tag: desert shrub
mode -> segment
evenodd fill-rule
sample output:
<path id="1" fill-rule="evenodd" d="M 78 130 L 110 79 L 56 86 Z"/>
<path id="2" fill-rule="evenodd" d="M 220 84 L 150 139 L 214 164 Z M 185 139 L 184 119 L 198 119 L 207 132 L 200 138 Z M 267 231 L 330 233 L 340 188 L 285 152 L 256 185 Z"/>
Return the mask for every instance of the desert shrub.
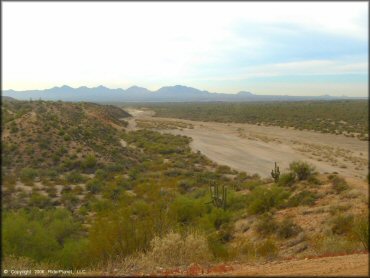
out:
<path id="1" fill-rule="evenodd" d="M 205 216 L 212 224 L 215 229 L 219 229 L 222 225 L 225 225 L 229 223 L 231 219 L 231 212 L 220 208 L 213 208 L 211 212 L 205 215 Z"/>
<path id="2" fill-rule="evenodd" d="M 88 255 L 86 251 L 88 246 L 88 241 L 85 239 L 80 239 L 78 240 L 69 240 L 63 244 L 63 248 L 56 254 L 56 258 L 58 262 L 58 264 L 62 267 L 76 269 L 80 269 L 85 266 L 89 264 L 89 260 Z"/>
<path id="3" fill-rule="evenodd" d="M 259 218 L 256 224 L 256 230 L 258 234 L 262 236 L 266 236 L 274 233 L 278 227 L 277 223 L 274 219 L 271 213 L 265 213 Z"/>
<path id="4" fill-rule="evenodd" d="M 61 202 L 64 206 L 66 208 L 70 210 L 74 210 L 78 204 L 79 203 L 79 199 L 75 196 L 75 194 L 71 192 L 66 192 L 68 193 L 63 194 L 61 198 Z"/>
<path id="5" fill-rule="evenodd" d="M 7 174 L 3 172 L 2 180 L 4 185 L 7 184 L 11 185 L 15 185 L 17 180 L 17 177 L 15 175 L 11 174 Z"/>
<path id="6" fill-rule="evenodd" d="M 99 180 L 103 180 L 108 178 L 108 174 L 105 170 L 101 169 L 97 169 L 99 170 L 96 170 L 95 175 L 95 179 Z"/>
<path id="7" fill-rule="evenodd" d="M 66 175 L 66 178 L 67 182 L 72 183 L 81 183 L 85 181 L 85 178 L 77 171 L 75 170 Z"/>
<path id="8" fill-rule="evenodd" d="M 158 198 L 156 203 L 149 208 L 144 209 L 143 205 L 138 213 L 139 206 L 135 205 L 128 206 L 123 204 L 119 207 L 112 208 L 112 201 L 105 200 L 106 208 L 103 208 L 98 214 L 93 224 L 89 229 L 88 244 L 88 252 L 91 259 L 94 262 L 100 261 L 105 262 L 116 256 L 124 257 L 134 253 L 144 251 L 149 249 L 151 239 L 156 235 L 160 235 L 165 234 L 170 226 L 167 222 L 170 220 L 164 212 L 162 200 Z"/>
<path id="9" fill-rule="evenodd" d="M 333 233 L 333 234 L 342 235 L 347 235 L 351 232 L 352 226 L 354 222 L 354 218 L 353 215 L 349 214 L 344 215 L 342 214 L 343 215 L 338 215 L 334 217 L 331 221 L 331 229 Z"/>
<path id="10" fill-rule="evenodd" d="M 304 190 L 290 197 L 287 203 L 288 208 L 289 207 L 293 207 L 301 205 L 313 205 L 317 199 L 318 198 L 317 194 L 311 191 L 305 190 Z"/>
<path id="11" fill-rule="evenodd" d="M 37 177 L 38 173 L 36 169 L 30 168 L 23 168 L 20 172 L 20 178 L 22 182 L 26 183 L 33 182 L 36 177 Z"/>
<path id="12" fill-rule="evenodd" d="M 84 190 L 82 186 L 78 185 L 73 188 L 73 192 L 78 195 L 83 193 Z"/>
<path id="13" fill-rule="evenodd" d="M 338 194 L 345 190 L 347 190 L 349 187 L 345 179 L 344 179 L 340 177 L 336 176 L 331 179 L 332 187 L 335 191 Z"/>
<path id="14" fill-rule="evenodd" d="M 178 183 L 178 185 L 180 193 L 184 194 L 189 192 L 192 187 L 193 187 L 193 183 L 191 181 L 187 180 L 180 180 Z"/>
<path id="15" fill-rule="evenodd" d="M 240 247 L 238 248 L 240 253 L 248 258 L 251 258 L 255 256 L 255 247 L 252 241 L 248 239 L 244 239 L 238 246 Z"/>
<path id="16" fill-rule="evenodd" d="M 15 212 L 6 212 L 3 214 L 2 239 L 2 253 L 6 257 L 11 255 L 28 257 L 37 262 L 58 262 L 57 256 L 58 252 L 62 250 L 64 242 L 69 239 L 76 239 L 80 238 L 81 227 L 79 222 L 75 221 L 70 213 L 64 209 L 38 210 L 33 209 L 28 211 L 22 210 Z"/>
<path id="17" fill-rule="evenodd" d="M 254 190 L 254 189 L 262 184 L 260 180 L 251 180 L 249 181 L 248 181 L 242 184 L 242 187 L 245 188 L 249 189 L 250 190 Z"/>
<path id="18" fill-rule="evenodd" d="M 42 208 L 46 208 L 50 206 L 51 206 L 51 201 L 49 198 L 49 197 L 36 193 L 34 193 L 30 196 L 29 205 L 32 207 Z"/>
<path id="19" fill-rule="evenodd" d="M 229 174 L 231 172 L 231 168 L 229 166 L 223 165 L 221 165 L 217 167 L 216 172 L 222 174 Z"/>
<path id="20" fill-rule="evenodd" d="M 321 185 L 322 183 L 316 176 L 313 175 L 311 176 L 306 180 L 311 184 L 316 185 Z"/>
<path id="21" fill-rule="evenodd" d="M 255 250 L 257 256 L 262 257 L 268 259 L 272 259 L 278 256 L 278 249 L 275 243 L 272 239 L 267 239 L 263 241 L 258 243 Z"/>
<path id="22" fill-rule="evenodd" d="M 291 172 L 287 173 L 282 173 L 284 174 L 280 175 L 278 185 L 281 186 L 285 186 L 289 187 L 293 185 L 295 181 L 295 174 Z"/>
<path id="23" fill-rule="evenodd" d="M 283 203 L 289 196 L 289 192 L 285 191 L 282 187 L 274 186 L 270 188 L 272 189 L 262 188 L 258 187 L 249 194 L 247 200 L 249 204 L 248 209 L 249 213 L 254 214 L 268 212 L 271 208 L 276 207 L 280 207 Z"/>
<path id="24" fill-rule="evenodd" d="M 317 252 L 315 253 L 327 255 L 329 254 L 348 253 L 358 250 L 359 246 L 358 247 L 358 242 L 352 240 L 346 237 L 341 236 L 337 235 L 331 235 L 327 236 L 323 235 L 318 235 L 310 239 L 313 249 Z"/>
<path id="25" fill-rule="evenodd" d="M 173 266 L 188 265 L 192 263 L 207 263 L 211 258 L 211 254 L 209 249 L 207 240 L 205 236 L 199 233 L 195 232 L 190 232 L 183 236 L 178 233 L 171 232 L 162 237 L 155 237 L 151 242 L 151 249 L 150 254 L 159 265 L 164 266 Z"/>
<path id="26" fill-rule="evenodd" d="M 315 174 L 315 170 L 314 166 L 307 163 L 308 162 L 300 161 L 294 161 L 289 165 L 289 169 L 296 175 L 298 180 L 306 180 Z"/>
<path id="27" fill-rule="evenodd" d="M 233 190 L 228 190 L 227 193 L 227 202 L 226 209 L 232 211 L 236 211 L 244 209 L 247 205 L 247 197 L 244 195 L 238 194 Z"/>
<path id="28" fill-rule="evenodd" d="M 366 250 L 368 250 L 369 244 L 369 219 L 367 214 L 362 214 L 364 215 L 359 215 L 355 217 L 352 229 L 352 237 L 356 240 L 360 242 Z"/>
<path id="29" fill-rule="evenodd" d="M 338 205 L 331 205 L 329 208 L 329 213 L 333 216 L 344 212 L 349 210 L 351 208 L 351 204 L 340 204 Z"/>
<path id="30" fill-rule="evenodd" d="M 200 217 L 205 213 L 205 207 L 202 202 L 202 201 L 183 196 L 178 196 L 173 202 L 170 207 L 170 212 L 169 212 L 172 218 L 182 225 L 185 225 L 194 224 L 198 219 Z"/>
<path id="31" fill-rule="evenodd" d="M 61 193 L 62 194 L 68 193 L 72 192 L 72 187 L 70 185 L 66 185 L 62 188 Z"/>
<path id="32" fill-rule="evenodd" d="M 214 233 L 209 234 L 207 238 L 208 244 L 209 249 L 214 258 L 219 259 L 225 260 L 229 258 L 229 252 L 227 248 L 220 237 L 220 235 L 216 232 L 212 232 Z"/>
<path id="33" fill-rule="evenodd" d="M 284 218 L 282 222 L 280 222 L 277 228 L 277 235 L 281 238 L 286 239 L 296 235 L 302 230 L 298 225 L 294 223 L 292 219 L 288 218 Z"/>
<path id="34" fill-rule="evenodd" d="M 83 160 L 82 165 L 82 167 L 86 170 L 92 170 L 96 167 L 97 163 L 97 160 L 94 154 L 90 154 Z"/>

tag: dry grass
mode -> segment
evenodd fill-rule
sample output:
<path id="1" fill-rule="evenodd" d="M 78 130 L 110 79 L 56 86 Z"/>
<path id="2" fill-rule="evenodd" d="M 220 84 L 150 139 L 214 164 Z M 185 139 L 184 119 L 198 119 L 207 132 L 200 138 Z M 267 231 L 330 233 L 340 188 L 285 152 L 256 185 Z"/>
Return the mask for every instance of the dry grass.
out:
<path id="1" fill-rule="evenodd" d="M 123 258 L 118 258 L 109 262 L 104 267 L 106 273 L 113 273 L 116 275 L 130 275 L 141 273 L 153 273 L 156 271 L 168 268 L 178 267 L 185 268 L 193 263 L 202 264 L 207 264 L 212 261 L 212 256 L 208 246 L 207 238 L 203 235 L 197 232 L 190 232 L 184 235 L 175 232 L 171 232 L 162 237 L 155 237 L 151 242 L 151 248 L 146 253 L 142 252 Z"/>

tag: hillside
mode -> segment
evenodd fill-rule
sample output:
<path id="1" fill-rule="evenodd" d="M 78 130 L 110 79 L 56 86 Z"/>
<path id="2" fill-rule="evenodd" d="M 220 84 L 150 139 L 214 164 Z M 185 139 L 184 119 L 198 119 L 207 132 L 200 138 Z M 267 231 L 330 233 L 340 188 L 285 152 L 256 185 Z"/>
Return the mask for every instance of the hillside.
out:
<path id="1" fill-rule="evenodd" d="M 117 130 L 123 130 L 127 123 L 123 119 L 130 115 L 126 112 L 114 106 L 102 106 L 91 103 L 74 104 L 70 103 L 37 101 L 29 102 L 15 102 L 3 101 L 2 116 L 3 166 L 10 170 L 23 168 L 32 165 L 36 168 L 43 168 L 61 170 L 81 163 L 87 156 L 92 155 L 96 158 L 97 163 L 119 163 L 129 165 L 135 160 L 133 154 L 128 151 L 122 150 Z"/>
<path id="2" fill-rule="evenodd" d="M 263 179 L 252 173 L 239 172 L 211 161 L 199 152 L 193 152 L 190 147 L 191 138 L 156 131 L 146 124 L 130 125 L 135 119 L 119 108 L 88 103 L 75 103 L 36 101 L 4 102 L 2 107 L 3 137 L 2 235 L 3 269 L 13 269 L 15 265 L 22 269 L 85 269 L 91 274 L 129 275 L 154 273 L 160 270 L 177 268 L 186 269 L 194 263 L 210 267 L 214 264 L 239 262 L 259 264 L 282 259 L 343 253 L 365 252 L 368 248 L 368 198 L 358 187 L 366 187 L 365 180 L 359 185 L 335 173 L 318 174 L 312 166 L 304 162 L 292 162 L 289 169 L 281 174 L 279 180 L 268 178 Z M 179 125 L 178 128 L 191 129 L 192 125 Z M 170 128 L 177 127 L 174 121 Z"/>

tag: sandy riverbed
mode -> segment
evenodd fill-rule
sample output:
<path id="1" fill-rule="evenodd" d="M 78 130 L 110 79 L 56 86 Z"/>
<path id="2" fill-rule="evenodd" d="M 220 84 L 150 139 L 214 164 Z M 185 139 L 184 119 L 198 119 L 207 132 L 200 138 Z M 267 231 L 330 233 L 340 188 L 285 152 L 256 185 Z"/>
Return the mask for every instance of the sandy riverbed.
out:
<path id="1" fill-rule="evenodd" d="M 237 170 L 252 174 L 257 173 L 263 177 L 269 176 L 276 160 L 282 170 L 286 169 L 291 161 L 298 160 L 304 160 L 314 164 L 320 172 L 337 172 L 348 177 L 364 179 L 367 175 L 368 155 L 368 142 L 339 135 L 326 134 L 310 131 L 302 131 L 285 128 L 232 123 L 228 124 L 212 122 L 203 122 L 175 119 L 154 117 L 154 111 L 134 109 L 127 110 L 134 116 L 130 121 L 130 129 L 136 129 L 135 119 L 150 121 L 177 121 L 192 124 L 194 128 L 160 130 L 167 133 L 186 135 L 193 139 L 191 146 L 193 150 L 199 151 L 212 160 L 220 164 L 229 166 Z"/>

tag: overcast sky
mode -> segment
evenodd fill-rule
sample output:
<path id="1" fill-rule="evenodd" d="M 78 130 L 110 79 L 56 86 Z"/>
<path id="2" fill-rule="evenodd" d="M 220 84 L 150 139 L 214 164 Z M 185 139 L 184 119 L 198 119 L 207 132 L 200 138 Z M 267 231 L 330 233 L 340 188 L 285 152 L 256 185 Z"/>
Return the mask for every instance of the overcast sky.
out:
<path id="1" fill-rule="evenodd" d="M 2 2 L 3 89 L 25 90 L 30 89 L 41 89 L 65 85 L 74 87 L 85 86 L 91 87 L 102 85 L 112 88 L 126 88 L 136 85 L 155 90 L 163 86 L 180 84 L 214 92 L 233 93 L 248 91 L 259 94 L 318 95 L 326 94 L 356 96 L 367 96 L 368 80 L 368 2 L 283 2 L 279 3 L 265 2 L 172 2 L 137 2 L 80 2 L 76 3 L 64 2 L 33 3 L 19 2 Z"/>

